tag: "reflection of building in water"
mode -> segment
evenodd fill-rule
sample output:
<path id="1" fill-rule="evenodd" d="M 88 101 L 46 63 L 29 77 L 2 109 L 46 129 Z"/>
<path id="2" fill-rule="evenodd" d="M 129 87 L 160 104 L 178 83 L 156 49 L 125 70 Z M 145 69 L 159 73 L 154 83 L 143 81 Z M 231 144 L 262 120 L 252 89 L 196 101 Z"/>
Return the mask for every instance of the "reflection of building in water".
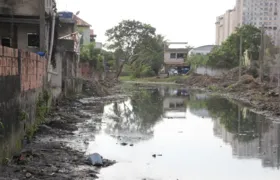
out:
<path id="1" fill-rule="evenodd" d="M 165 113 L 165 117 L 182 118 L 186 118 L 186 101 L 189 99 L 182 97 L 165 97 L 163 101 L 163 110 Z"/>
<path id="2" fill-rule="evenodd" d="M 280 126 L 279 124 L 275 124 L 270 128 L 268 132 L 260 133 L 258 137 L 250 141 L 241 141 L 232 133 L 228 132 L 224 126 L 218 121 L 220 120 L 214 120 L 214 128 L 213 126 L 214 135 L 221 138 L 226 143 L 231 145 L 233 151 L 232 152 L 235 157 L 245 159 L 256 158 L 261 159 L 263 167 L 271 167 L 275 168 L 275 167 L 279 168 L 280 166 L 280 151 L 279 147 L 280 141 Z"/>
<path id="3" fill-rule="evenodd" d="M 187 100 L 186 98 L 178 97 L 166 97 L 168 98 L 164 98 L 163 105 L 164 110 L 170 110 L 183 111 L 185 112 L 186 110 L 185 105 L 185 101 Z"/>

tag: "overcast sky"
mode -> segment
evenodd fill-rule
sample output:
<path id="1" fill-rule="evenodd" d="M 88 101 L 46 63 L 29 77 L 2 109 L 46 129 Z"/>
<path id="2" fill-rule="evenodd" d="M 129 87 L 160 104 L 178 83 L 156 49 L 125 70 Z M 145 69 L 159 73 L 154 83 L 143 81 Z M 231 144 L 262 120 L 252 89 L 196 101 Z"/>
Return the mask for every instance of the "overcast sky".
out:
<path id="1" fill-rule="evenodd" d="M 128 19 L 133 19 L 150 24 L 157 29 L 157 33 L 163 34 L 169 41 L 189 42 L 190 45 L 195 46 L 206 45 L 215 43 L 215 23 L 216 17 L 224 13 L 225 11 L 234 7 L 235 0 L 140 0 L 72 0 L 57 0 L 58 8 L 59 11 L 71 11 L 75 13 L 80 10 L 79 18 L 80 17 L 92 25 L 92 27 L 97 35 L 97 42 L 106 42 L 105 31 L 110 28 L 118 24 L 120 21 Z"/>

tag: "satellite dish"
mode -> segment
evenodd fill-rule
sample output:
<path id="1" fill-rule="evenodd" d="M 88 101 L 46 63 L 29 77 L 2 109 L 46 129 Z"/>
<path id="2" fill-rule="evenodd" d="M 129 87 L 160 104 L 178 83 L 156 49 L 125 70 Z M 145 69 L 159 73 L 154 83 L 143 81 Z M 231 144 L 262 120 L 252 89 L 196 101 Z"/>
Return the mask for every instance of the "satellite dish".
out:
<path id="1" fill-rule="evenodd" d="M 80 13 L 80 11 L 77 11 L 75 15 L 79 15 Z"/>

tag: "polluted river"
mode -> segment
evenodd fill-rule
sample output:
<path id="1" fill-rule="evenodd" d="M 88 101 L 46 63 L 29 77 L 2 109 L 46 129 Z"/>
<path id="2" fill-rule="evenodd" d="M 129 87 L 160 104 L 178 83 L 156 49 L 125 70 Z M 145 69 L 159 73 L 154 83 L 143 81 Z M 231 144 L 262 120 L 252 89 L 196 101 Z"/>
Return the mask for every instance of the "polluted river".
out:
<path id="1" fill-rule="evenodd" d="M 70 135 L 58 137 L 46 136 L 40 137 L 40 141 L 45 141 L 62 142 L 72 149 L 81 152 L 86 156 L 96 152 L 105 157 L 117 162 L 109 167 L 100 169 L 97 176 L 100 180 L 184 180 L 188 179 L 195 180 L 237 180 L 246 180 L 250 179 L 259 180 L 275 180 L 280 178 L 280 124 L 269 120 L 264 117 L 253 112 L 249 108 L 221 97 L 208 95 L 202 92 L 198 92 L 174 86 L 154 86 L 124 85 L 120 95 L 97 98 L 96 97 L 79 99 L 83 104 L 89 104 L 88 108 L 80 108 L 81 113 L 88 115 L 87 119 L 76 124 L 78 128 Z M 90 107 L 100 101 L 104 103 L 98 110 L 93 112 Z M 78 172 L 85 169 L 85 165 L 80 165 L 75 168 Z M 75 180 L 84 178 L 71 178 Z"/>

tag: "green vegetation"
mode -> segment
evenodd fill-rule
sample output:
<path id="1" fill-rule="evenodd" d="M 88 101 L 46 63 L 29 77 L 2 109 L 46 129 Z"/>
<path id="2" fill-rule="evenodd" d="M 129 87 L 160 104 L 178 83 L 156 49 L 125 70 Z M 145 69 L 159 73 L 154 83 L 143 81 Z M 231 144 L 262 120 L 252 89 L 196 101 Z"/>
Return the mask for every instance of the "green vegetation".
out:
<path id="1" fill-rule="evenodd" d="M 26 121 L 28 118 L 28 114 L 24 111 L 22 110 L 19 115 L 19 120 L 22 121 Z"/>
<path id="2" fill-rule="evenodd" d="M 111 52 L 100 49 L 96 49 L 95 47 L 95 43 L 90 43 L 90 44 L 82 46 L 81 51 L 81 57 L 80 55 L 81 62 L 87 62 L 97 70 L 99 71 L 103 71 L 104 69 L 103 60 L 107 61 L 109 66 L 112 68 L 115 66 L 114 54 Z"/>
<path id="3" fill-rule="evenodd" d="M 209 60 L 207 64 L 208 65 L 214 67 L 228 68 L 232 68 L 237 66 L 239 65 L 240 45 L 240 41 L 242 38 L 242 56 L 246 52 L 248 57 L 252 60 L 258 60 L 259 58 L 259 53 L 261 41 L 261 30 L 257 28 L 252 25 L 245 25 L 241 27 L 236 29 L 236 32 L 229 36 L 227 40 L 220 46 L 215 47 L 209 55 Z M 269 37 L 265 38 L 269 40 L 266 41 L 266 47 L 271 46 L 269 47 L 273 46 L 271 41 Z"/>
<path id="4" fill-rule="evenodd" d="M 125 65 L 126 65 L 130 72 L 134 72 L 131 75 L 138 78 L 141 77 L 153 76 L 158 73 L 162 65 L 163 59 L 164 37 L 156 34 L 156 29 L 150 25 L 138 21 L 132 20 L 124 20 L 114 27 L 106 31 L 106 35 L 108 38 L 108 49 L 115 51 L 117 75 L 115 76 L 119 77 Z"/>
<path id="5" fill-rule="evenodd" d="M 50 92 L 49 92 L 45 90 L 42 94 L 40 93 L 37 100 L 36 105 L 36 121 L 31 127 L 27 128 L 26 134 L 28 138 L 32 138 L 33 137 L 35 132 L 38 130 L 38 126 L 45 121 L 45 117 L 49 111 L 49 107 L 51 102 L 51 99 Z"/>
<path id="6" fill-rule="evenodd" d="M 209 56 L 207 55 L 195 54 L 197 55 L 192 55 L 186 59 L 186 63 L 190 64 L 192 66 L 192 70 L 194 67 L 194 69 L 199 66 L 203 66 L 207 65 L 209 60 Z"/>
<path id="7" fill-rule="evenodd" d="M 194 68 L 198 66 L 207 66 L 217 68 L 233 68 L 239 66 L 240 46 L 240 40 L 242 39 L 242 52 L 243 59 L 242 65 L 244 65 L 244 61 L 245 57 L 250 61 L 254 61 L 259 60 L 259 54 L 261 42 L 261 30 L 251 25 L 245 25 L 241 27 L 236 29 L 236 32 L 229 36 L 226 41 L 223 42 L 222 45 L 214 47 L 210 54 L 206 55 L 192 55 L 185 61 L 188 63 Z M 267 35 L 266 38 L 265 47 L 269 48 L 265 53 L 269 55 L 275 54 L 275 48 L 270 38 Z"/>
<path id="8" fill-rule="evenodd" d="M 4 129 L 4 125 L 1 120 L 0 118 L 0 128 L 3 129 Z"/>

